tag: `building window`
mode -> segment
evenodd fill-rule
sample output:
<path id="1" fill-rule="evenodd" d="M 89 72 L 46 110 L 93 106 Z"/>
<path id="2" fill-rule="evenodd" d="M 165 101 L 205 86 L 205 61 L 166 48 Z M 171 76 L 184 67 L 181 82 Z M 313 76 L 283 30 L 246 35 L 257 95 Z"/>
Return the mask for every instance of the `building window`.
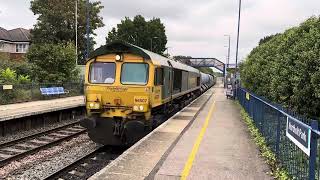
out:
<path id="1" fill-rule="evenodd" d="M 16 44 L 16 52 L 19 53 L 26 53 L 27 49 L 27 44 Z"/>

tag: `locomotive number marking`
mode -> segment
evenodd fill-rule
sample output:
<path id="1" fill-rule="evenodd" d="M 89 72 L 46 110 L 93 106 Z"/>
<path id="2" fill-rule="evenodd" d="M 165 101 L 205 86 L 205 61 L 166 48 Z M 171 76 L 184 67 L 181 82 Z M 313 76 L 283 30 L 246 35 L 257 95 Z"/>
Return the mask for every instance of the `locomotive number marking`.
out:
<path id="1" fill-rule="evenodd" d="M 148 98 L 143 96 L 134 96 L 134 103 L 137 104 L 148 104 Z"/>

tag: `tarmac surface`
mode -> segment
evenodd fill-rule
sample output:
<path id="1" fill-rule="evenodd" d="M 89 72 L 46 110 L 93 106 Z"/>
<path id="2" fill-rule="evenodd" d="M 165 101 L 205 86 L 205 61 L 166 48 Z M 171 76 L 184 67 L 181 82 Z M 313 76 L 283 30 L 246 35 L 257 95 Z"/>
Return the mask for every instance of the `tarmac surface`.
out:
<path id="1" fill-rule="evenodd" d="M 84 97 L 82 96 L 73 96 L 75 97 L 70 97 L 55 99 L 50 100 L 34 101 L 30 102 L 13 104 L 5 105 L 0 105 L 0 121 L 4 121 L 12 119 L 20 118 L 22 117 L 34 115 L 66 109 L 75 108 L 75 107 L 84 106 Z"/>
<path id="2" fill-rule="evenodd" d="M 215 179 L 232 179 L 247 180 L 260 179 L 274 179 L 267 173 L 271 171 L 268 166 L 261 157 L 257 148 L 250 136 L 246 126 L 240 116 L 240 109 L 235 102 L 226 98 L 224 89 L 221 83 L 217 85 L 209 90 L 199 98 L 160 126 L 129 149 L 99 172 L 90 178 L 91 180 L 100 179 L 115 179 L 119 180 L 126 179 L 130 180 L 147 179 L 167 180 L 184 179 L 208 180 Z"/>

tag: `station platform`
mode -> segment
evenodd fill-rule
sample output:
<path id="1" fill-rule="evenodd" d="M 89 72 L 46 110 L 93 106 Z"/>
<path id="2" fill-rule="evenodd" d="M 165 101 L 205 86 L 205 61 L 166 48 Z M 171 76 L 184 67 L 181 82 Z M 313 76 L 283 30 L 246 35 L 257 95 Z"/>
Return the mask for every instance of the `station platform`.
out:
<path id="1" fill-rule="evenodd" d="M 110 163 L 109 165 L 90 178 L 91 180 L 106 179 L 128 180 L 137 179 L 155 179 L 160 180 L 183 179 L 243 179 L 247 180 L 256 179 L 274 179 L 267 173 L 271 171 L 268 166 L 260 156 L 259 151 L 251 138 L 246 126 L 240 116 L 240 109 L 235 102 L 226 98 L 224 89 L 221 83 L 210 89 L 200 97 L 164 123 L 133 146 L 131 147 L 118 158 Z"/>
<path id="2" fill-rule="evenodd" d="M 55 99 L 50 100 L 34 101 L 30 102 L 13 104 L 5 105 L 0 105 L 0 122 L 18 118 L 40 114 L 57 111 L 67 109 L 83 106 L 85 105 L 84 96 L 73 96 L 75 97 L 70 97 Z"/>

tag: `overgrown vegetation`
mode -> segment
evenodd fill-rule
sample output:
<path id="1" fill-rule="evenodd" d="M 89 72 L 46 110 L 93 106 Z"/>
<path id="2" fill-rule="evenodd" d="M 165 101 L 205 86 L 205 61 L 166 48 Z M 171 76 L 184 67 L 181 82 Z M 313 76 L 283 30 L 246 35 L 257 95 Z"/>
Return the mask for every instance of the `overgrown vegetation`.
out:
<path id="1" fill-rule="evenodd" d="M 244 120 L 248 127 L 248 129 L 255 143 L 258 147 L 261 153 L 261 156 L 265 159 L 267 163 L 270 167 L 272 171 L 272 175 L 277 179 L 282 180 L 287 180 L 291 179 L 286 170 L 280 166 L 276 159 L 276 156 L 269 147 L 268 147 L 265 139 L 259 131 L 259 130 L 255 125 L 253 121 L 242 107 L 241 108 L 241 116 L 243 120 Z"/>
<path id="2" fill-rule="evenodd" d="M 28 52 L 26 56 L 29 62 L 33 64 L 32 69 L 32 76 L 37 82 L 44 83 L 58 83 L 72 81 L 77 79 L 79 71 L 76 68 L 76 61 L 75 63 L 76 56 L 74 52 L 75 48 L 73 44 L 65 44 L 59 43 L 57 44 L 36 44 L 32 45 Z"/>
<path id="3" fill-rule="evenodd" d="M 109 43 L 116 40 L 121 40 L 130 43 L 134 44 L 143 48 L 154 52 L 160 54 L 164 55 L 164 51 L 166 50 L 167 38 L 165 31 L 165 27 L 159 18 L 154 18 L 146 21 L 144 17 L 140 15 L 136 15 L 132 21 L 129 17 L 125 17 L 119 24 L 118 23 L 116 29 L 114 26 L 108 34 L 106 38 L 106 42 Z"/>
<path id="4" fill-rule="evenodd" d="M 31 81 L 28 75 L 18 75 L 16 72 L 16 71 L 9 69 L 11 68 L 7 68 L 3 70 L 0 69 L 0 84 L 7 84 L 14 85 L 18 84 L 21 85 L 30 83 Z M 11 90 L 2 90 L 0 94 L 0 104 L 6 104 L 11 102 L 15 102 L 19 100 L 22 101 L 26 101 L 30 97 L 26 92 L 25 90 L 21 89 L 15 89 Z"/>
<path id="5" fill-rule="evenodd" d="M 25 61 L 15 61 L 7 59 L 2 59 L 0 56 L 0 71 L 9 68 L 11 70 L 15 71 L 18 76 L 21 75 L 26 76 L 30 76 L 32 71 L 32 65 L 29 63 Z"/>
<path id="6" fill-rule="evenodd" d="M 11 84 L 23 84 L 30 83 L 31 81 L 28 75 L 18 75 L 16 72 L 16 71 L 9 69 L 11 68 L 7 68 L 4 70 L 0 70 L 0 84 L 10 83 Z"/>
<path id="7" fill-rule="evenodd" d="M 37 100 L 42 97 L 39 88 L 50 86 L 64 86 L 70 93 L 67 95 L 79 95 L 83 85 L 80 81 L 79 71 L 76 66 L 76 60 L 80 63 L 84 63 L 84 58 L 86 46 L 86 28 L 87 0 L 78 0 L 78 23 L 75 27 L 74 19 L 75 15 L 74 5 L 75 1 L 45 0 L 32 0 L 30 3 L 30 9 L 37 17 L 37 21 L 31 32 L 31 38 L 32 44 L 26 55 L 26 58 L 20 61 L 15 61 L 11 59 L 8 53 L 0 53 L 0 104 L 5 104 L 9 103 L 22 102 L 32 100 Z M 95 35 L 94 30 L 103 26 L 102 18 L 99 14 L 103 7 L 99 0 L 94 2 L 89 2 L 90 19 L 89 38 L 89 50 L 93 50 L 94 41 L 93 36 Z M 75 36 L 76 38 L 75 29 L 78 29 L 78 56 L 76 59 Z M 13 89 L 3 90 L 2 85 L 13 85 Z"/>
<path id="8" fill-rule="evenodd" d="M 74 46 L 71 44 L 33 44 L 26 55 L 29 62 L 25 61 L 14 61 L 5 57 L 0 57 L 0 104 L 6 104 L 29 101 L 34 100 L 38 100 L 42 98 L 39 87 L 43 86 L 58 85 L 62 86 L 62 83 L 72 84 L 75 88 L 67 86 L 67 89 L 71 92 L 70 95 L 79 95 L 81 82 L 71 83 L 77 81 L 79 77 L 75 62 L 76 57 L 74 51 Z M 4 90 L 1 85 L 12 85 L 13 89 Z"/>
<path id="9" fill-rule="evenodd" d="M 68 0 L 60 1 L 62 0 L 32 0 L 30 8 L 33 13 L 38 16 L 37 22 L 34 27 L 31 31 L 33 44 L 62 43 L 71 43 L 75 44 L 75 28 L 79 29 L 78 30 L 78 59 L 79 64 L 84 64 L 85 59 L 86 43 L 87 40 L 86 35 L 86 22 L 87 9 L 86 0 L 78 0 L 78 27 L 75 26 L 75 11 L 74 7 L 76 1 Z M 101 5 L 101 1 L 90 1 L 89 4 L 90 27 L 89 30 L 90 37 L 89 38 L 89 50 L 93 51 L 94 46 L 95 42 L 92 36 L 97 35 L 93 32 L 98 28 L 104 26 L 102 16 L 99 15 L 104 6 Z"/>
<path id="10" fill-rule="evenodd" d="M 253 49 L 244 62 L 240 66 L 242 85 L 249 90 L 254 92 L 286 107 L 300 114 L 313 118 L 320 117 L 320 16 L 318 17 L 311 17 L 297 27 L 291 28 L 282 33 L 267 37 L 260 41 L 260 45 Z"/>

